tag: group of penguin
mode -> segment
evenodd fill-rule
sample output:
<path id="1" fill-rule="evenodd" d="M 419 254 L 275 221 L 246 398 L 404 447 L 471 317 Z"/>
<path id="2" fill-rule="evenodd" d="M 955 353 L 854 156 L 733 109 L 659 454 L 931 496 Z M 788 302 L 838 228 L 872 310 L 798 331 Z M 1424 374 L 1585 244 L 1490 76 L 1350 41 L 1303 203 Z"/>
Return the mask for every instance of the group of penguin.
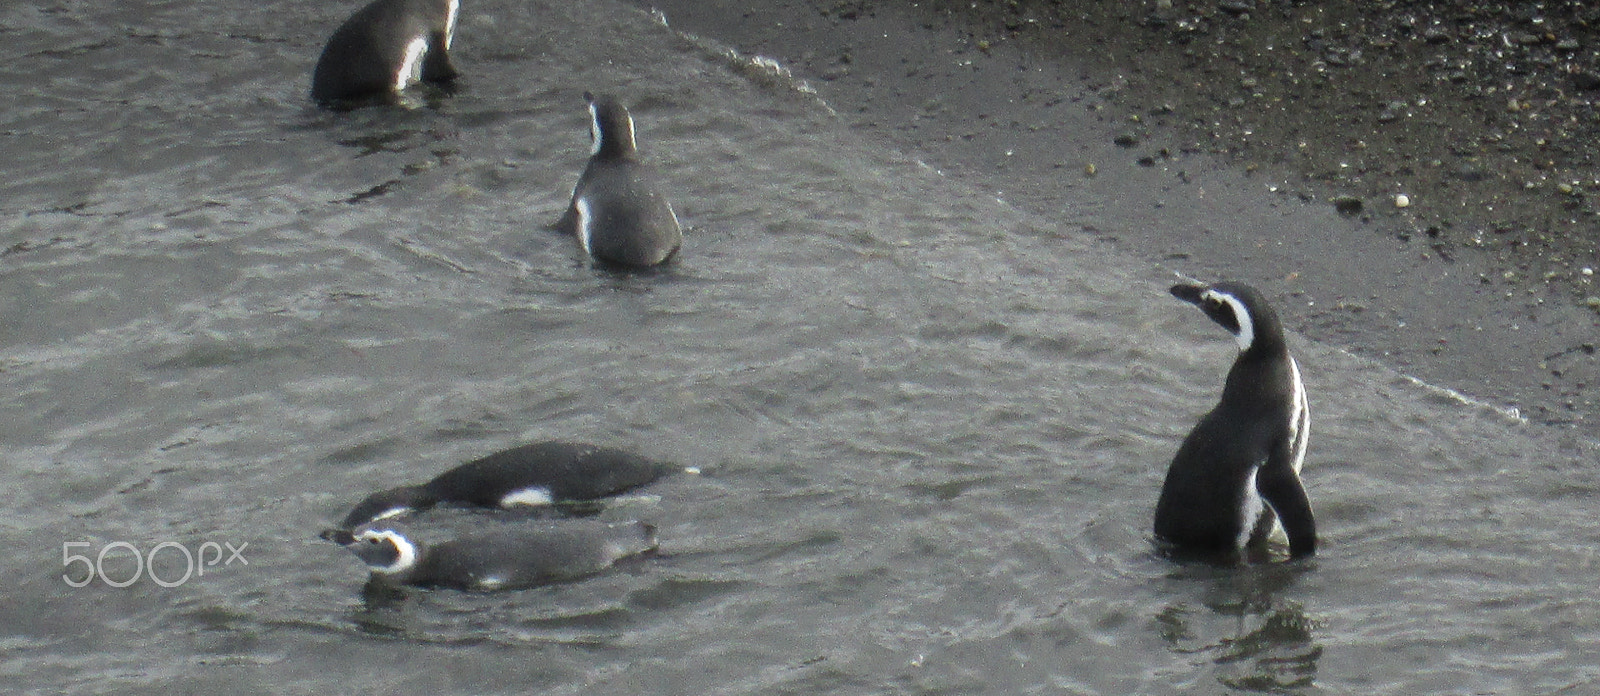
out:
<path id="1" fill-rule="evenodd" d="M 613 524 L 583 519 L 490 520 L 496 529 L 426 546 L 394 523 L 396 519 L 446 504 L 479 509 L 554 509 L 565 512 L 586 512 L 600 500 L 644 486 L 666 475 L 693 470 L 650 460 L 622 450 L 583 444 L 553 441 L 521 446 L 474 460 L 449 470 L 422 484 L 395 488 L 371 494 L 348 513 L 339 528 L 323 531 L 322 538 L 345 546 L 368 564 L 373 578 L 388 584 L 448 587 L 467 590 L 515 589 L 571 579 L 603 570 L 623 558 L 651 553 L 658 547 L 654 526 L 640 522 Z"/>
<path id="2" fill-rule="evenodd" d="M 638 155 L 632 118 L 627 109 L 613 98 L 584 93 L 591 116 L 592 153 L 573 190 L 568 209 L 555 227 L 575 237 L 586 254 L 600 263 L 624 267 L 650 267 L 671 261 L 682 245 L 682 230 L 673 208 L 659 190 L 656 173 Z M 336 109 L 394 100 L 403 90 L 420 82 L 449 86 L 459 74 L 449 58 L 459 7 L 459 0 L 376 0 L 351 16 L 331 36 L 314 69 L 311 96 L 316 103 Z"/>
<path id="3" fill-rule="evenodd" d="M 322 538 L 345 546 L 368 565 L 374 580 L 392 584 L 449 587 L 471 590 L 511 589 L 576 578 L 602 570 L 627 557 L 652 553 L 658 548 L 654 527 L 644 523 L 611 524 L 580 519 L 506 523 L 496 530 L 426 546 L 391 522 L 442 504 L 479 508 L 555 507 L 590 504 L 685 469 L 616 449 L 564 442 L 544 442 L 514 448 L 460 465 L 421 485 L 386 490 L 367 497 Z M 1286 543 L 1291 560 L 1315 555 L 1317 540 L 1312 509 L 1300 476 L 1310 431 L 1307 398 L 1297 362 L 1290 356 L 1277 315 L 1258 291 L 1241 283 L 1175 284 L 1170 294 L 1196 306 L 1235 337 L 1240 350 L 1227 376 L 1220 401 L 1189 433 L 1171 462 L 1155 509 L 1154 528 L 1157 544 L 1172 556 L 1235 561 L 1272 543 Z M 558 227 L 574 235 L 584 251 L 599 263 L 641 268 L 671 261 L 682 244 L 682 232 L 671 206 L 658 191 L 654 172 L 639 160 L 631 116 L 619 102 L 585 93 L 591 116 L 592 153 Z M 419 81 L 447 84 L 459 74 L 448 57 L 460 0 L 375 0 L 349 18 L 331 37 L 314 70 L 312 99 L 337 109 L 391 99 Z"/>

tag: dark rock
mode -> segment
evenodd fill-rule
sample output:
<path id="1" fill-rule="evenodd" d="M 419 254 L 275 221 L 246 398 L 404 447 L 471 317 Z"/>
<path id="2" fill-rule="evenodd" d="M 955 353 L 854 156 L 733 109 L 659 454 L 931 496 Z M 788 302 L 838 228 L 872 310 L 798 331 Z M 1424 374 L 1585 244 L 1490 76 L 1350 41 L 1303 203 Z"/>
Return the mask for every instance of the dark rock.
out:
<path id="1" fill-rule="evenodd" d="M 1255 8 L 1255 3 L 1251 0 L 1225 0 L 1218 3 L 1218 8 L 1223 11 L 1233 15 L 1240 15 L 1252 12 Z"/>
<path id="2" fill-rule="evenodd" d="M 1572 74 L 1573 83 L 1576 88 L 1587 91 L 1600 90 L 1600 74 L 1590 71 L 1582 71 Z"/>
<path id="3" fill-rule="evenodd" d="M 1129 148 L 1136 146 L 1139 141 L 1135 135 L 1129 134 L 1122 134 L 1115 137 L 1113 141 L 1118 147 Z"/>
<path id="4" fill-rule="evenodd" d="M 1330 198 L 1330 201 L 1338 212 L 1345 215 L 1354 215 L 1361 212 L 1364 206 L 1363 202 L 1359 197 L 1347 195 L 1341 195 Z"/>

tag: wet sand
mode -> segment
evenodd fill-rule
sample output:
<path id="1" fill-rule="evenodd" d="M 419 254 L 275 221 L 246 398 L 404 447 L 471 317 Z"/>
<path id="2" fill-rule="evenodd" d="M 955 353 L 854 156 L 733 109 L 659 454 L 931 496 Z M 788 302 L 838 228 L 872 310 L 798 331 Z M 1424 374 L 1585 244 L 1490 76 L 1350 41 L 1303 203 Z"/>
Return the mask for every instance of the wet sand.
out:
<path id="1" fill-rule="evenodd" d="M 1600 191 L 1591 145 L 1600 135 L 1600 11 L 1569 7 L 1543 13 L 1467 3 L 1435 3 L 1423 9 L 1294 7 L 1267 2 L 932 2 L 663 0 L 639 6 L 659 8 L 672 26 L 748 53 L 774 58 L 805 82 L 857 129 L 1015 204 L 1064 222 L 1061 234 L 1092 235 L 1162 267 L 1203 279 L 1232 278 L 1257 284 L 1272 296 L 1290 329 L 1376 359 L 1427 382 L 1518 412 L 1532 422 L 1590 431 L 1599 422 L 1600 224 L 1588 191 Z"/>

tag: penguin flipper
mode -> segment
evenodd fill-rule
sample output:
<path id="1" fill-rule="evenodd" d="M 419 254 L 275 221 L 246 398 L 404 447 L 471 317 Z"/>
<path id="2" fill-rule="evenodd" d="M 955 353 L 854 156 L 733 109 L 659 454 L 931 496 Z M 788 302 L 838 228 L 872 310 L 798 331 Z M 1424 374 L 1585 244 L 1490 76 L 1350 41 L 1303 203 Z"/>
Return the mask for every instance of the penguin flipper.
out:
<path id="1" fill-rule="evenodd" d="M 453 65 L 445 48 L 446 40 L 443 32 L 436 32 L 429 37 L 429 46 L 423 58 L 421 73 L 422 80 L 432 83 L 447 83 L 453 81 L 459 74 Z"/>
<path id="2" fill-rule="evenodd" d="M 1272 508 L 1288 537 L 1291 558 L 1310 557 L 1315 554 L 1317 540 L 1313 515 L 1309 500 L 1299 477 L 1288 464 L 1288 459 L 1275 457 L 1258 471 L 1256 482 L 1258 491 L 1264 501 Z"/>
<path id="3" fill-rule="evenodd" d="M 577 216 L 575 206 L 569 205 L 559 220 L 554 223 L 550 226 L 551 230 L 562 234 L 575 235 L 577 227 Z"/>

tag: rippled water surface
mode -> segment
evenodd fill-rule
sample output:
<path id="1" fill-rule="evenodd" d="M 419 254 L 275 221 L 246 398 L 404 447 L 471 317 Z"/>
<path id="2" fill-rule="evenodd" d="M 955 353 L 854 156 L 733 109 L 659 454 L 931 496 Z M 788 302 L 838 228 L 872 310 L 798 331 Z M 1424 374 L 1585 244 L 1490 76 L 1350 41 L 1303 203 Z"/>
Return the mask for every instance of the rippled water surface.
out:
<path id="1" fill-rule="evenodd" d="M 1335 349 L 1290 337 L 1312 394 L 1313 440 L 1305 471 L 1324 544 L 1313 563 L 1228 569 L 1178 565 L 1151 554 L 1147 527 L 1167 458 L 1216 396 L 1234 345 L 1221 330 L 1163 291 L 1173 278 L 1078 236 L 1079 225 L 1031 216 L 858 137 L 782 74 L 675 33 L 648 16 L 605 2 L 465 3 L 455 58 L 467 76 L 456 97 L 337 115 L 311 110 L 304 95 L 320 43 L 351 9 L 320 3 L 61 3 L 0 9 L 8 103 L 0 111 L 0 464 L 11 500 L 1 510 L 0 684 L 41 693 L 1223 693 L 1584 693 L 1600 687 L 1593 444 L 1464 403 Z M 549 438 L 592 440 L 699 467 L 603 514 L 659 524 L 663 555 L 584 581 L 499 595 L 420 591 L 365 597 L 357 560 L 315 536 L 363 495 L 517 443 Z M 688 230 L 680 263 L 660 272 L 622 276 L 589 268 L 570 239 L 548 232 L 588 152 L 582 90 L 611 91 L 634 105 L 644 154 L 663 170 Z M 156 578 L 75 588 L 70 554 L 98 555 L 117 580 L 134 574 L 127 546 L 147 553 L 165 542 Z M 245 559 L 172 583 L 206 542 L 241 547 Z"/>

